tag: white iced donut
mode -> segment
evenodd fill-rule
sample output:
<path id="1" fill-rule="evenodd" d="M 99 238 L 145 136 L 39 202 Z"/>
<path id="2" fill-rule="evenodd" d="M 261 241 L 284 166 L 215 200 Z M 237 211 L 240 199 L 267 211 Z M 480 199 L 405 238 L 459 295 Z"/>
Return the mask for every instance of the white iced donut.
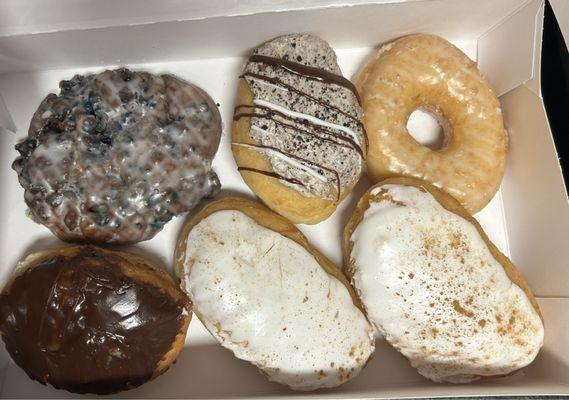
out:
<path id="1" fill-rule="evenodd" d="M 182 287 L 189 295 L 196 315 L 217 340 L 237 357 L 250 362 L 272 381 L 303 391 L 337 386 L 357 376 L 361 371 L 374 351 L 373 328 L 359 307 L 356 294 L 338 268 L 316 251 L 302 234 L 287 220 L 253 201 L 235 198 L 226 198 L 207 204 L 183 229 L 175 256 L 177 273 L 180 278 Z"/>
<path id="2" fill-rule="evenodd" d="M 407 357 L 420 374 L 436 382 L 465 383 L 481 378 L 507 375 L 531 363 L 543 345 L 544 329 L 537 302 L 519 271 L 489 240 L 480 226 L 455 199 L 446 193 L 422 181 L 409 178 L 391 178 L 374 186 L 362 197 L 344 232 L 344 253 L 347 270 L 367 312 L 367 316 L 390 344 Z"/>

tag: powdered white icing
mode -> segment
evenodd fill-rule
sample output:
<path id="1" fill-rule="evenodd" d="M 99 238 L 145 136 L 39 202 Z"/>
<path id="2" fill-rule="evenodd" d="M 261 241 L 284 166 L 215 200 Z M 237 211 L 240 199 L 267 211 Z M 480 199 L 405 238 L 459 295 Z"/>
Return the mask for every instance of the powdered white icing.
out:
<path id="1" fill-rule="evenodd" d="M 435 381 L 468 382 L 482 376 L 507 374 L 528 364 L 534 359 L 543 343 L 543 324 L 524 291 L 509 279 L 500 263 L 495 260 L 481 236 L 472 224 L 441 206 L 430 194 L 414 187 L 397 185 L 384 185 L 371 191 L 373 201 L 351 238 L 354 244 L 351 257 L 355 265 L 353 280 L 370 318 L 387 340 L 406 356 L 422 375 Z"/>
<path id="2" fill-rule="evenodd" d="M 299 390 L 306 390 L 336 386 L 357 375 L 374 350 L 373 329 L 363 314 L 353 303 L 348 291 L 344 285 L 325 271 L 305 248 L 278 233 L 263 227 L 241 212 L 229 210 L 214 213 L 200 221 L 189 234 L 184 264 L 185 272 L 182 284 L 189 295 L 200 318 L 210 332 L 239 358 L 250 361 L 257 366 L 272 380 Z"/>

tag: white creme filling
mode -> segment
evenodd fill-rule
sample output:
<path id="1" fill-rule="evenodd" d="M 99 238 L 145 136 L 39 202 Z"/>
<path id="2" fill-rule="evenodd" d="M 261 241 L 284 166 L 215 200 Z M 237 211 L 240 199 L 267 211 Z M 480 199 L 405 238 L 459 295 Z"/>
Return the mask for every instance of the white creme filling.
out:
<path id="1" fill-rule="evenodd" d="M 481 236 L 472 224 L 441 206 L 431 194 L 414 187 L 398 185 L 385 185 L 372 190 L 372 195 L 384 194 L 382 200 L 371 204 L 351 238 L 354 244 L 351 254 L 355 267 L 353 281 L 367 311 L 368 316 L 388 341 L 406 356 L 421 374 L 435 381 L 466 382 L 476 379 L 478 375 L 486 376 L 507 374 L 528 364 L 534 359 L 543 343 L 543 324 L 524 291 L 509 279 L 500 263 L 495 260 Z"/>
<path id="2" fill-rule="evenodd" d="M 374 350 L 373 329 L 363 314 L 354 304 L 346 287 L 338 280 L 327 273 L 304 247 L 274 231 L 261 226 L 240 211 L 227 210 L 213 213 L 194 226 L 188 238 L 186 251 L 184 285 L 202 322 L 223 346 L 233 351 L 237 357 L 251 362 L 257 366 L 272 380 L 299 390 L 307 390 L 336 386 L 358 374 Z"/>

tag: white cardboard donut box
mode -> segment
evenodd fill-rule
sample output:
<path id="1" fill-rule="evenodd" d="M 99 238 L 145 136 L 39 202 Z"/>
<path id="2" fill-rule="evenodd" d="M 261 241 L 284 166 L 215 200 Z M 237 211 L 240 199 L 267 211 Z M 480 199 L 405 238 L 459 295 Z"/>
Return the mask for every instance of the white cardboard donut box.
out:
<path id="1" fill-rule="evenodd" d="M 433 33 L 449 39 L 475 60 L 500 98 L 509 136 L 506 173 L 500 190 L 489 205 L 476 216 L 496 245 L 513 260 L 532 286 L 543 312 L 546 328 L 545 345 L 535 362 L 513 376 L 463 385 L 436 385 L 421 377 L 402 356 L 378 338 L 376 355 L 359 377 L 336 389 L 297 394 L 266 380 L 253 366 L 236 359 L 213 339 L 195 317 L 191 324 L 186 344 L 176 364 L 163 376 L 134 390 L 121 393 L 117 397 L 156 398 L 332 398 L 347 399 L 484 395 L 550 394 L 569 395 L 569 205 L 540 92 L 540 55 L 544 0 L 420 0 L 412 1 L 318 0 L 179 1 L 121 0 L 41 0 L 26 1 L 4 0 L 0 4 L 0 284 L 4 284 L 17 261 L 31 251 L 62 245 L 47 229 L 26 218 L 23 192 L 10 165 L 16 156 L 15 143 L 27 134 L 30 118 L 44 96 L 58 89 L 58 82 L 79 73 L 99 71 L 107 67 L 121 65 L 157 72 L 172 72 L 202 87 L 219 103 L 224 123 L 224 135 L 213 165 L 226 191 L 252 195 L 237 171 L 230 153 L 230 129 L 239 72 L 249 51 L 258 44 L 277 35 L 292 32 L 310 32 L 323 37 L 335 48 L 344 75 L 351 78 L 378 44 L 409 33 Z M 313 244 L 336 264 L 341 265 L 340 232 L 359 195 L 370 185 L 365 179 L 329 220 L 314 226 L 299 226 Z M 0 346 L 0 398 L 69 398 L 77 396 L 30 380 Z M 185 218 L 181 217 L 170 222 L 153 240 L 130 247 L 171 267 L 176 237 Z M 429 137 L 429 121 L 419 116 L 412 122 Z"/>

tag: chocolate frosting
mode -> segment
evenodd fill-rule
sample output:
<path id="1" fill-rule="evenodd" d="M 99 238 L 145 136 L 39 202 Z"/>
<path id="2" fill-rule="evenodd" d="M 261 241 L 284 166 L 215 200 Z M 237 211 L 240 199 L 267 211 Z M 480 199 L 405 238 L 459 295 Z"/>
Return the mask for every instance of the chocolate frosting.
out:
<path id="1" fill-rule="evenodd" d="M 184 299 L 182 295 L 176 299 L 154 286 L 134 280 L 121 271 L 119 257 L 90 248 L 83 248 L 75 255 L 68 257 L 60 255 L 45 259 L 16 278 L 0 297 L 0 330 L 7 349 L 14 360 L 33 379 L 76 393 L 108 394 L 138 386 L 151 379 L 159 361 L 170 349 L 186 318 Z"/>

